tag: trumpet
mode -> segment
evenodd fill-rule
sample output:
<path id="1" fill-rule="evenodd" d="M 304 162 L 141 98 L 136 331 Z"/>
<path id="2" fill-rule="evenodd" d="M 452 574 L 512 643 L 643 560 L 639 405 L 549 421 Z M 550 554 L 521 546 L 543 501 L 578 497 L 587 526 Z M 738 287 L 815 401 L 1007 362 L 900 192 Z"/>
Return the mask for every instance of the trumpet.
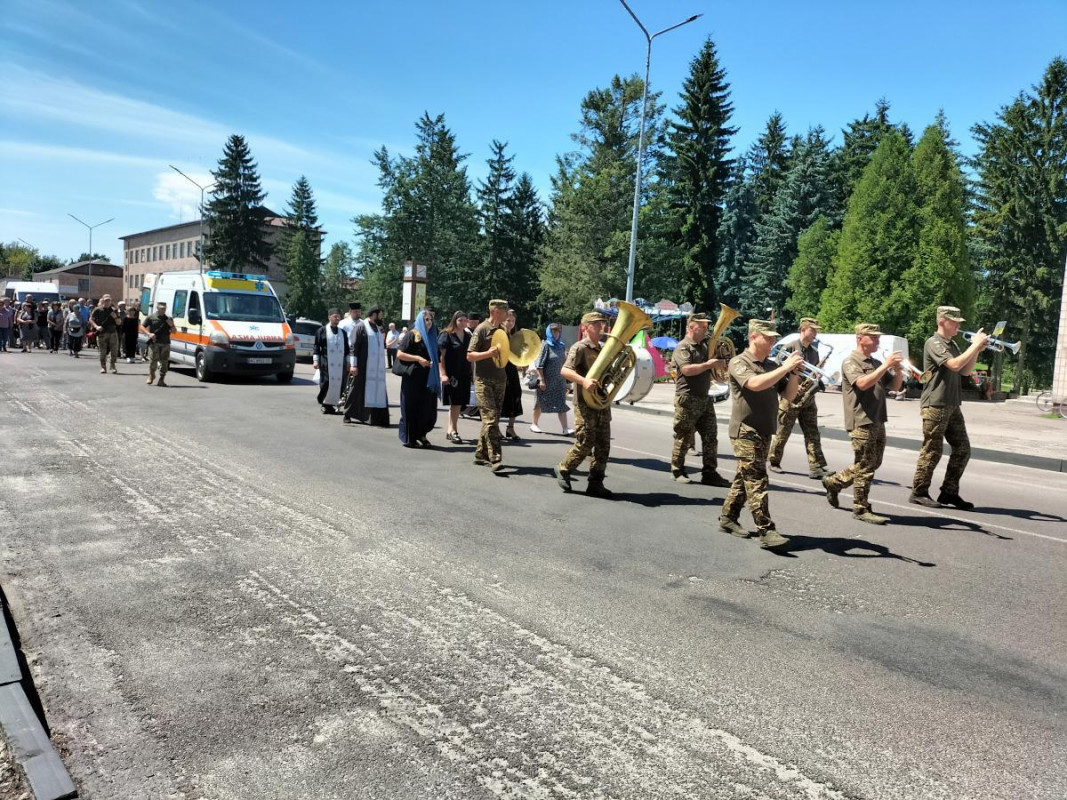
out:
<path id="1" fill-rule="evenodd" d="M 1021 342 L 1010 343 L 990 336 L 987 343 L 987 349 L 996 352 L 1003 352 L 1006 350 L 1010 351 L 1013 355 L 1017 355 L 1021 346 Z M 970 342 L 976 334 L 976 332 L 963 332 L 962 335 L 966 341 Z"/>
<path id="2" fill-rule="evenodd" d="M 919 383 L 924 384 L 929 381 L 932 376 L 932 371 L 923 372 L 916 367 L 910 360 L 905 358 L 901 361 L 901 366 L 906 372 L 916 379 Z M 881 350 L 880 355 L 883 362 L 887 361 L 890 354 L 889 351 Z"/>

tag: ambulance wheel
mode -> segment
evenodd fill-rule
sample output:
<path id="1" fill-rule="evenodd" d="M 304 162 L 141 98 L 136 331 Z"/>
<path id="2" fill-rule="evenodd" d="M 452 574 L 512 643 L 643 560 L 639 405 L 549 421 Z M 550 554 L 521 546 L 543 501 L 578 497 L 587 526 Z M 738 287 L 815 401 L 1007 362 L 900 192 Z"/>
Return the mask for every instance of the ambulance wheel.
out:
<path id="1" fill-rule="evenodd" d="M 195 355 L 195 371 L 196 377 L 199 382 L 207 382 L 211 380 L 211 373 L 206 364 L 206 359 L 202 350 Z"/>
<path id="2" fill-rule="evenodd" d="M 276 378 L 279 383 L 285 384 L 291 382 L 294 376 L 294 369 L 290 369 L 282 372 L 276 373 Z"/>

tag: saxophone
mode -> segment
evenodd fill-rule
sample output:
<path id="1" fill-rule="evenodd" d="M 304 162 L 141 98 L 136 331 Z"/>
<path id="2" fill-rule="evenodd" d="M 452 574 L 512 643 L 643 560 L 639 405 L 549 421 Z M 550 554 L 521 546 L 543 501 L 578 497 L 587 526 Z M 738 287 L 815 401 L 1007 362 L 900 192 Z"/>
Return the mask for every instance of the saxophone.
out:
<path id="1" fill-rule="evenodd" d="M 805 406 L 822 387 L 821 383 L 818 377 L 834 350 L 833 346 L 827 343 L 828 352 L 817 364 L 817 372 L 810 371 L 804 374 L 799 383 L 797 394 L 791 405 L 794 410 L 798 410 Z M 811 343 L 817 348 L 822 344 L 817 338 Z"/>

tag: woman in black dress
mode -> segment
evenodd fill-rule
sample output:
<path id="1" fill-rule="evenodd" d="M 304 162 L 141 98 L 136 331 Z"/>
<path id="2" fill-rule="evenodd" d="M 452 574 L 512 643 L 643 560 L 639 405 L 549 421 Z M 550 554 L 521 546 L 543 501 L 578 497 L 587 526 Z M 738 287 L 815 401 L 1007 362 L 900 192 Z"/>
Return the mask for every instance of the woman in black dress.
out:
<path id="1" fill-rule="evenodd" d="M 399 437 L 405 447 L 432 447 L 426 435 L 435 425 L 438 401 L 441 386 L 438 362 L 438 337 L 432 310 L 424 309 L 419 315 L 413 327 L 400 339 L 397 356 L 405 368 L 401 383 Z"/>
<path id="2" fill-rule="evenodd" d="M 519 437 L 515 430 L 515 420 L 523 414 L 522 401 L 522 389 L 521 382 L 517 367 L 509 361 L 505 366 L 506 385 L 500 417 L 508 419 L 508 424 L 504 434 L 504 439 L 510 441 L 518 441 Z M 517 320 L 513 310 L 509 310 L 504 326 L 506 333 L 510 336 L 515 332 Z"/>
<path id="3" fill-rule="evenodd" d="M 125 316 L 121 320 L 121 332 L 122 336 L 124 353 L 127 363 L 134 364 L 137 353 L 139 329 L 139 311 L 138 307 L 131 305 L 126 310 Z"/>
<path id="4" fill-rule="evenodd" d="M 469 403 L 472 376 L 471 366 L 466 357 L 471 335 L 467 328 L 467 314 L 457 310 L 439 338 L 440 360 L 440 374 L 442 389 L 442 404 L 449 408 L 447 439 L 456 443 L 463 443 L 457 429 L 458 421 L 462 408 Z"/>

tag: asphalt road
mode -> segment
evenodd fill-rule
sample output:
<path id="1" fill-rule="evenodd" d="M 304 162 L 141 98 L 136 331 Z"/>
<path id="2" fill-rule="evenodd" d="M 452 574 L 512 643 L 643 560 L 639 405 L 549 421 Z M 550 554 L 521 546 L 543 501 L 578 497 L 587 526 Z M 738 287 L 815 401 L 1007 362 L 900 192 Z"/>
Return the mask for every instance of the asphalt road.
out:
<path id="1" fill-rule="evenodd" d="M 786 454 L 787 475 L 773 476 L 772 513 L 793 544 L 780 555 L 719 532 L 715 524 L 724 491 L 669 480 L 670 419 L 616 410 L 608 480 L 613 502 L 560 493 L 550 473 L 569 441 L 555 435 L 530 436 L 504 450 L 508 469 L 497 476 L 471 464 L 473 445 L 407 451 L 392 430 L 347 427 L 318 413 L 309 382 L 237 381 L 198 385 L 189 374 L 171 373 L 171 390 L 145 386 L 143 364 L 101 376 L 92 357 L 0 355 L 0 407 L 6 466 L 0 478 L 0 580 L 11 601 L 57 745 L 85 798 L 971 798 L 1012 800 L 1067 797 L 1067 475 L 972 461 L 962 491 L 980 505 L 976 512 L 932 511 L 906 503 L 915 454 L 890 449 L 871 500 L 894 524 L 876 529 L 830 508 L 804 468 L 799 429 Z M 852 460 L 845 442 L 824 442 L 832 467 Z"/>

